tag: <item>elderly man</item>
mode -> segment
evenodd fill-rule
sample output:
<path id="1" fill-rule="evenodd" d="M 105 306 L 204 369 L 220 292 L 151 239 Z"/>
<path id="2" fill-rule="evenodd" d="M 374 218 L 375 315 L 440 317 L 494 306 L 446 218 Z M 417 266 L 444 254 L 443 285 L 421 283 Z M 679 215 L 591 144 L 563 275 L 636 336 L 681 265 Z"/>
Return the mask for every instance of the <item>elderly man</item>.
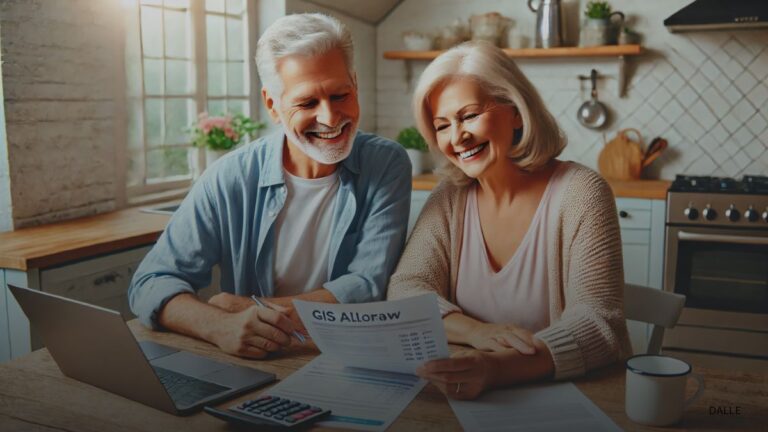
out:
<path id="1" fill-rule="evenodd" d="M 353 44 L 348 30 L 336 20 L 318 13 L 286 16 L 273 23 L 258 41 L 256 62 L 263 84 L 262 99 L 273 121 L 283 126 L 280 132 L 257 140 L 218 161 L 198 180 L 134 276 L 129 292 L 131 308 L 145 325 L 174 331 L 209 341 L 228 353 L 258 359 L 291 343 L 290 335 L 302 326 L 292 307 L 292 298 L 326 302 L 365 302 L 383 299 L 389 276 L 400 256 L 405 241 L 411 186 L 410 164 L 403 149 L 389 140 L 357 131 L 359 116 L 356 76 L 353 69 Z M 213 265 L 220 264 L 222 292 L 204 304 L 194 293 L 210 284 Z M 266 307 L 257 305 L 251 296 L 265 297 Z"/>

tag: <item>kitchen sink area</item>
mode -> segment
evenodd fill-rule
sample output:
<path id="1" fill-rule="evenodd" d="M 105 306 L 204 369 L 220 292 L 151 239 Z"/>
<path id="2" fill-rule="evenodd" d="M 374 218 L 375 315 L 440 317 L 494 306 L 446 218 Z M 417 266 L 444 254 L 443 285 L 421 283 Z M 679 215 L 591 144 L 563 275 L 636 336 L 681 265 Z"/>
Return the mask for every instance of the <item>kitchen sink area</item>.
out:
<path id="1" fill-rule="evenodd" d="M 164 203 L 166 204 L 160 204 L 156 206 L 143 208 L 142 207 L 141 212 L 145 213 L 156 214 L 162 214 L 171 215 L 179 208 L 180 204 L 170 204 Z"/>

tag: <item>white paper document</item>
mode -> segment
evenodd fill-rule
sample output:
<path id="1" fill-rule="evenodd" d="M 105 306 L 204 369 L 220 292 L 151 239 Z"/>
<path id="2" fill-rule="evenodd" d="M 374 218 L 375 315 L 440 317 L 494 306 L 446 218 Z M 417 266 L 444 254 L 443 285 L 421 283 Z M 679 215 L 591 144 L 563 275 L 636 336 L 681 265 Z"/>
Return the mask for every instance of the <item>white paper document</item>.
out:
<path id="1" fill-rule="evenodd" d="M 424 387 L 427 382 L 414 375 L 347 367 L 326 355 L 322 354 L 296 372 L 270 389 L 268 393 L 272 395 L 301 401 L 332 410 L 330 419 L 318 423 L 323 426 L 344 428 L 369 431 L 385 431 L 391 424 Z"/>
<path id="2" fill-rule="evenodd" d="M 295 307 L 310 336 L 323 354 L 335 358 L 347 366 L 413 374 L 418 367 L 429 360 L 449 357 L 449 351 L 436 294 L 427 294 L 393 301 L 358 304 L 328 304 L 294 300 Z"/>
<path id="3" fill-rule="evenodd" d="M 554 383 L 504 390 L 498 390 L 487 393 L 472 401 L 458 401 L 449 399 L 450 405 L 465 431 L 479 432 L 534 431 L 538 432 L 559 431 L 577 432 L 610 431 L 623 431 L 617 425 L 572 383 Z"/>
<path id="4" fill-rule="evenodd" d="M 429 360 L 449 357 L 447 341 L 435 293 L 395 301 L 344 305 L 317 303 L 294 300 L 295 307 L 310 335 L 322 354 L 304 367 L 270 389 L 269 393 L 276 396 L 296 399 L 332 410 L 332 416 L 320 425 L 371 431 L 385 431 L 428 382 L 414 375 L 416 368 Z"/>

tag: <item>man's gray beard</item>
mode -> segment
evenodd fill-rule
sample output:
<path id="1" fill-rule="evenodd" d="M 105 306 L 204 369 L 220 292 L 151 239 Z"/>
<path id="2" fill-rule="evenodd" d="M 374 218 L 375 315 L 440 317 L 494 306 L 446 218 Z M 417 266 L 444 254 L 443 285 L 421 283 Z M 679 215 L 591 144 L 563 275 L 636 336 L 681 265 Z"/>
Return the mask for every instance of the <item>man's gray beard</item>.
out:
<path id="1" fill-rule="evenodd" d="M 348 141 L 340 145 L 338 144 L 330 146 L 316 145 L 307 140 L 302 139 L 290 130 L 285 127 L 286 122 L 282 121 L 285 136 L 300 149 L 304 153 L 309 157 L 317 162 L 328 165 L 336 164 L 347 158 L 351 152 L 357 130 L 357 125 L 351 123 Z"/>

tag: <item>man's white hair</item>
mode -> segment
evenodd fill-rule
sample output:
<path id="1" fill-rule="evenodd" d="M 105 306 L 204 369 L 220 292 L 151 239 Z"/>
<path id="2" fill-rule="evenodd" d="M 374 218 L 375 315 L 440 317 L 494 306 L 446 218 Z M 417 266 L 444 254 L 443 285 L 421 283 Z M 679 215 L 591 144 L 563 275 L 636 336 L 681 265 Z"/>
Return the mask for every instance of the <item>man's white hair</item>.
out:
<path id="1" fill-rule="evenodd" d="M 353 41 L 350 33 L 346 27 L 335 18 L 320 13 L 307 13 L 290 15 L 282 17 L 269 26 L 260 38 L 257 45 L 256 62 L 260 80 L 277 105 L 284 89 L 277 70 L 277 63 L 281 58 L 292 55 L 318 56 L 334 49 L 341 49 L 343 53 L 350 76 L 354 79 L 353 52 Z"/>

